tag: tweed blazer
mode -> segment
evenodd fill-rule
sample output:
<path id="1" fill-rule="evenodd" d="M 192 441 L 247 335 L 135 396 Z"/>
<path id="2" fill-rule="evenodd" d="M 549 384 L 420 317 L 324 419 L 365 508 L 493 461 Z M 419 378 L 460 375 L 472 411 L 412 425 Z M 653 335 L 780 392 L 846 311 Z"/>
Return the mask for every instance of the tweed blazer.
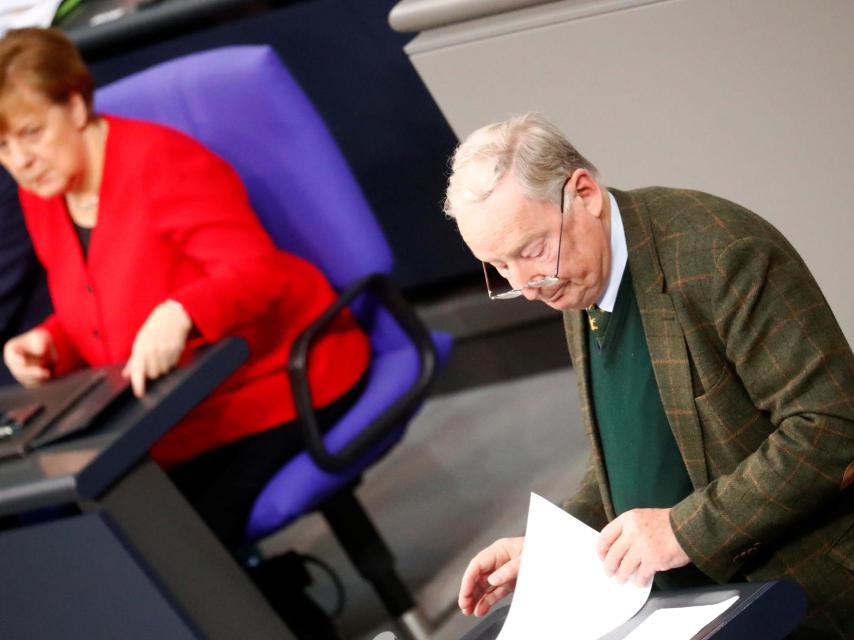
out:
<path id="1" fill-rule="evenodd" d="M 700 570 L 721 583 L 737 574 L 760 580 L 787 576 L 806 585 L 812 605 L 827 599 L 809 588 L 815 558 L 826 555 L 841 574 L 837 586 L 854 605 L 854 377 L 854 356 L 822 293 L 801 258 L 781 234 L 763 219 L 738 205 L 704 193 L 662 188 L 651 188 L 628 192 L 612 191 L 619 205 L 626 235 L 630 267 L 654 372 L 665 411 L 695 491 L 671 510 L 671 524 L 682 547 Z M 564 316 L 568 346 L 577 375 L 584 421 L 594 449 L 580 490 L 564 507 L 598 529 L 614 517 L 592 406 L 583 311 L 567 311 Z"/>

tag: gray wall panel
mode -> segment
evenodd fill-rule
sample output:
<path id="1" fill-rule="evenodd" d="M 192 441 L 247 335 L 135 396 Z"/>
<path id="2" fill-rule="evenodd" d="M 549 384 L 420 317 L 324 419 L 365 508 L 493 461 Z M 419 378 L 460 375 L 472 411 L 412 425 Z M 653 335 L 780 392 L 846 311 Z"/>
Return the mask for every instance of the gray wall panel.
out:
<path id="1" fill-rule="evenodd" d="M 673 0 L 653 3 L 639 2 L 557 2 L 425 31 L 406 47 L 411 59 L 456 133 L 462 137 L 480 125 L 531 109 L 543 111 L 563 128 L 573 142 L 600 167 L 605 182 L 623 188 L 655 184 L 700 188 L 747 205 L 780 228 L 795 245 L 813 270 L 850 342 L 854 341 L 854 303 L 849 282 L 854 265 L 854 231 L 847 187 L 854 161 L 854 38 L 854 4 L 848 0 Z"/>

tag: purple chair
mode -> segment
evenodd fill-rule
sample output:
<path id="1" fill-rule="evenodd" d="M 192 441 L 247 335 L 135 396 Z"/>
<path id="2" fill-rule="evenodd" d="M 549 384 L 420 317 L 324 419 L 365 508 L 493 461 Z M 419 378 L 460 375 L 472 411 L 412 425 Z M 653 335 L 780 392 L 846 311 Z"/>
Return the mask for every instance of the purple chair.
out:
<path id="1" fill-rule="evenodd" d="M 401 437 L 408 421 L 418 409 L 440 364 L 450 352 L 451 337 L 436 332 L 430 336 L 387 278 L 393 261 L 390 248 L 346 162 L 317 112 L 274 52 L 266 46 L 234 46 L 208 51 L 165 62 L 98 90 L 95 104 L 100 111 L 161 122 L 190 134 L 231 163 L 242 176 L 255 210 L 277 245 L 318 265 L 341 295 L 337 303 L 295 342 L 288 367 L 307 449 L 284 466 L 258 496 L 246 528 L 247 546 L 314 510 L 320 510 L 363 577 L 371 581 L 390 613 L 396 618 L 411 619 L 414 602 L 394 570 L 392 556 L 353 493 L 363 471 L 391 448 Z M 317 429 L 305 374 L 308 347 L 314 337 L 343 305 L 349 305 L 371 339 L 373 354 L 366 390 L 347 415 L 323 437 Z"/>

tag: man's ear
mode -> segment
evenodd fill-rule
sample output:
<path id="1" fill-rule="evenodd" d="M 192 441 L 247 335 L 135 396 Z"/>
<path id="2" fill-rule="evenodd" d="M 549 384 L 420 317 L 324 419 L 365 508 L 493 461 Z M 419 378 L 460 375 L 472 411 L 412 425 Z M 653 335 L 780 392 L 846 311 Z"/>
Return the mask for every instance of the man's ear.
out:
<path id="1" fill-rule="evenodd" d="M 591 214 L 598 218 L 601 217 L 604 209 L 604 190 L 592 174 L 584 168 L 575 170 L 572 181 L 575 185 L 575 193 L 583 199 L 586 207 Z"/>

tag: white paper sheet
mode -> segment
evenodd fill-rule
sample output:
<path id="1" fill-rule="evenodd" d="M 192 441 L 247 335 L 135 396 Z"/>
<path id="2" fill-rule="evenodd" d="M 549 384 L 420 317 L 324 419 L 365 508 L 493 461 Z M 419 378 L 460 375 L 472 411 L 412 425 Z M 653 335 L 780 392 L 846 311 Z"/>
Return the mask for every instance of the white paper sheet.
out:
<path id="1" fill-rule="evenodd" d="M 0 10 L 0 35 L 13 28 L 32 27 L 49 27 L 62 0 L 3 0 Z"/>
<path id="2" fill-rule="evenodd" d="M 660 609 L 653 612 L 646 620 L 627 636 L 624 640 L 660 640 L 664 638 L 675 640 L 689 640 L 699 631 L 722 613 L 728 609 L 739 599 L 737 595 L 718 604 L 687 607 Z"/>
<path id="3" fill-rule="evenodd" d="M 520 570 L 509 613 L 497 640 L 529 640 L 533 638 L 570 637 L 574 640 L 595 640 L 634 616 L 647 600 L 651 586 L 637 587 L 632 580 L 622 585 L 606 575 L 595 548 L 598 532 L 538 495 L 532 493 Z"/>

